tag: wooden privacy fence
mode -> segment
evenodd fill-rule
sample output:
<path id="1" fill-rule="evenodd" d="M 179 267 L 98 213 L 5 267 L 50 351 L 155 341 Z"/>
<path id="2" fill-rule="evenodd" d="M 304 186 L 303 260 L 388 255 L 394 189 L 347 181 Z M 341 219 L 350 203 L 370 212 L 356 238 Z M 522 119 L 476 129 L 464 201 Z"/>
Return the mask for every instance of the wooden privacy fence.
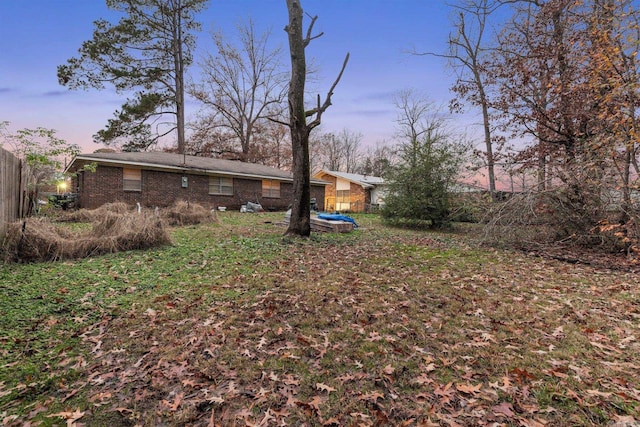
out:
<path id="1" fill-rule="evenodd" d="M 6 234 L 8 223 L 13 222 L 24 216 L 27 200 L 26 170 L 21 160 L 16 157 L 11 153 L 1 148 L 0 149 L 0 243 Z"/>

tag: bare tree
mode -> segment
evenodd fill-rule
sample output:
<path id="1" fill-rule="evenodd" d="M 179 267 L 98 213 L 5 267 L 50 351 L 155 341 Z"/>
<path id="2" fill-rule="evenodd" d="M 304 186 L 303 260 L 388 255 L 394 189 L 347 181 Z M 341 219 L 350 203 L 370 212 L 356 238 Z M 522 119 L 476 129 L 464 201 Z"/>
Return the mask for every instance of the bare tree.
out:
<path id="1" fill-rule="evenodd" d="M 356 173 L 361 157 L 360 150 L 360 146 L 363 136 L 361 133 L 353 132 L 345 128 L 338 134 L 338 138 L 343 148 L 343 153 L 345 169 L 345 172 L 350 173 Z"/>
<path id="2" fill-rule="evenodd" d="M 313 39 L 320 37 L 323 33 L 313 35 L 313 28 L 318 16 L 312 17 L 306 33 L 303 33 L 303 11 L 300 0 L 286 0 L 289 19 L 288 24 L 285 29 L 288 35 L 291 61 L 291 74 L 288 97 L 289 107 L 289 124 L 293 155 L 293 199 L 290 222 L 285 235 L 308 237 L 311 231 L 310 224 L 310 171 L 309 138 L 311 131 L 321 124 L 322 114 L 331 106 L 331 98 L 348 62 L 349 54 L 346 56 L 339 74 L 328 91 L 324 103 L 318 94 L 316 106 L 308 111 L 305 107 L 305 85 L 307 73 L 305 49 Z"/>
<path id="3" fill-rule="evenodd" d="M 332 133 L 321 134 L 318 139 L 319 145 L 316 157 L 316 160 L 322 169 L 333 171 L 341 171 L 343 163 L 342 148 L 336 135 Z"/>
<path id="4" fill-rule="evenodd" d="M 454 32 L 449 37 L 449 51 L 446 55 L 429 52 L 417 54 L 441 57 L 448 59 L 452 68 L 457 71 L 457 79 L 452 89 L 459 97 L 452 102 L 452 108 L 459 111 L 464 100 L 481 108 L 482 114 L 482 125 L 484 137 L 486 165 L 488 170 L 489 190 L 491 194 L 495 196 L 495 157 L 490 112 L 490 101 L 487 89 L 488 74 L 485 65 L 485 57 L 489 49 L 485 44 L 489 17 L 502 3 L 498 0 L 460 0 L 454 7 L 456 13 L 453 24 Z"/>
<path id="5" fill-rule="evenodd" d="M 360 156 L 360 145 L 362 138 L 362 134 L 353 132 L 346 128 L 338 133 L 329 133 L 321 136 L 322 142 L 319 147 L 317 160 L 322 168 L 333 171 L 340 171 L 350 173 L 354 173 L 359 166 Z"/>
<path id="6" fill-rule="evenodd" d="M 390 146 L 384 142 L 378 142 L 374 148 L 370 148 L 364 153 L 357 172 L 361 174 L 379 177 L 384 177 L 386 173 L 394 163 L 395 154 Z"/>
<path id="7" fill-rule="evenodd" d="M 253 134 L 255 143 L 251 151 L 251 157 L 253 162 L 266 165 L 285 170 L 291 170 L 292 156 L 290 136 L 287 126 L 277 122 L 271 121 L 261 121 Z"/>
<path id="8" fill-rule="evenodd" d="M 269 51 L 269 31 L 257 36 L 253 21 L 249 20 L 246 24 L 238 26 L 239 48 L 220 32 L 213 34 L 213 40 L 217 50 L 217 55 L 208 54 L 201 63 L 203 80 L 200 84 L 191 85 L 189 93 L 204 104 L 204 111 L 201 118 L 196 125 L 203 137 L 210 133 L 214 142 L 217 135 L 228 135 L 219 151 L 228 157 L 232 154 L 241 160 L 254 162 L 259 160 L 253 155 L 261 150 L 255 147 L 255 134 L 258 129 L 267 127 L 266 121 L 282 116 L 283 110 L 283 103 L 286 92 L 286 73 L 282 71 L 280 47 Z M 232 146 L 228 144 L 230 137 L 236 141 Z"/>

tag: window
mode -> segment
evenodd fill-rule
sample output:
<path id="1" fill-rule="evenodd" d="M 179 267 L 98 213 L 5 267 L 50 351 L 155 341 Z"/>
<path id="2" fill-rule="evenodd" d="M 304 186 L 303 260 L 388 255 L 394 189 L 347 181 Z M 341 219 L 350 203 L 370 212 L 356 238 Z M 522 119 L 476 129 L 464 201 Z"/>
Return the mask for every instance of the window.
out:
<path id="1" fill-rule="evenodd" d="M 336 193 L 336 202 L 339 203 L 349 203 L 350 201 L 350 191 L 348 190 L 337 190 Z"/>
<path id="2" fill-rule="evenodd" d="M 280 182 L 275 180 L 267 180 L 262 180 L 262 196 L 270 198 L 280 198 Z"/>
<path id="3" fill-rule="evenodd" d="M 141 169 L 133 169 L 123 168 L 123 187 L 124 191 L 136 191 L 140 192 L 142 187 L 141 182 Z"/>
<path id="4" fill-rule="evenodd" d="M 351 210 L 350 190 L 336 190 L 336 196 L 335 209 L 339 211 L 347 211 Z"/>
<path id="5" fill-rule="evenodd" d="M 209 176 L 209 194 L 228 195 L 233 195 L 233 178 L 225 177 L 213 176 Z"/>

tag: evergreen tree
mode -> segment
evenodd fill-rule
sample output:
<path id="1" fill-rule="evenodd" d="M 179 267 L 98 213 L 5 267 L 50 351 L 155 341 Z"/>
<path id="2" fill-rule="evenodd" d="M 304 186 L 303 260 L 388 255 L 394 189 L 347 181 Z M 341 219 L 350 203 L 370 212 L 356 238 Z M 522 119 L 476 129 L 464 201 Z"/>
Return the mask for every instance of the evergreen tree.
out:
<path id="1" fill-rule="evenodd" d="M 195 14 L 205 7 L 209 0 L 106 0 L 108 8 L 125 14 L 115 26 L 102 18 L 94 22 L 95 28 L 92 39 L 84 42 L 79 50 L 80 57 L 68 59 L 67 64 L 58 67 L 58 77 L 60 84 L 72 88 L 92 88 L 103 89 L 106 84 L 113 85 L 118 92 L 136 91 L 133 99 L 129 99 L 108 123 L 105 129 L 99 131 L 94 137 L 96 142 L 111 145 L 124 141 L 123 149 L 133 151 L 145 149 L 162 137 L 176 131 L 179 151 L 183 152 L 185 146 L 184 77 L 185 69 L 192 61 L 191 51 L 195 42 L 193 32 L 199 29 L 199 25 L 195 20 Z M 164 114 L 175 115 L 175 121 L 168 123 L 163 122 Z"/>
<path id="2" fill-rule="evenodd" d="M 383 220 L 392 224 L 436 228 L 446 227 L 449 222 L 449 191 L 453 185 L 464 160 L 464 147 L 452 141 L 452 137 L 447 132 L 443 122 L 431 110 L 431 104 L 416 98 L 412 93 L 406 92 L 400 96 L 399 106 L 402 112 L 400 117 L 401 133 L 405 138 L 398 147 L 398 163 L 390 167 L 385 175 L 385 179 L 388 183 L 388 192 L 382 212 Z"/>

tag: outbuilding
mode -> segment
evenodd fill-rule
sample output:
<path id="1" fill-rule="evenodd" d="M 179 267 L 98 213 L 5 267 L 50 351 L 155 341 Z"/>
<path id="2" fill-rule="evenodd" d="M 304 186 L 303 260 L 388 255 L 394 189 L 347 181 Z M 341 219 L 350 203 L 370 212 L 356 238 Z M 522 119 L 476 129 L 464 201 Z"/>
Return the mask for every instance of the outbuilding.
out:
<path id="1" fill-rule="evenodd" d="M 367 212 L 374 211 L 384 203 L 384 197 L 387 191 L 383 178 L 367 175 L 326 170 L 321 170 L 313 175 L 314 178 L 328 183 L 325 193 L 324 202 L 324 206 L 327 211 L 352 212 Z"/>

